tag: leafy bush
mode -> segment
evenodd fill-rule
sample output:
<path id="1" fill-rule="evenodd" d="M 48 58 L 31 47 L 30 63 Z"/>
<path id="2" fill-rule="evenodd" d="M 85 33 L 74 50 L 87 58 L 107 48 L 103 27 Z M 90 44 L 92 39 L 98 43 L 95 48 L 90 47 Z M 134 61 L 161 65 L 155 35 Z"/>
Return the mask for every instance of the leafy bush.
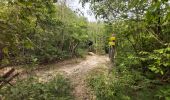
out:
<path id="1" fill-rule="evenodd" d="M 98 100 L 158 100 L 160 99 L 156 96 L 155 95 L 157 90 L 156 85 L 154 89 L 152 86 L 151 81 L 144 77 L 138 72 L 134 71 L 128 71 L 125 66 L 124 68 L 121 68 L 121 73 L 115 70 L 109 75 L 107 74 L 109 73 L 104 72 L 103 69 L 99 71 L 93 71 L 93 73 L 89 76 L 87 80 L 88 82 L 88 86 L 90 87 L 97 99 Z"/>
<path id="2" fill-rule="evenodd" d="M 90 88 L 91 88 L 94 93 L 95 97 L 96 95 L 97 100 L 129 100 L 130 98 L 126 95 L 128 91 L 124 91 L 124 89 L 129 90 L 127 89 L 131 87 L 128 86 L 128 82 L 126 86 L 124 82 L 123 83 L 115 77 L 111 75 L 110 78 L 107 73 L 103 71 L 97 71 L 96 73 L 96 71 L 90 75 L 88 79 L 88 84 Z M 121 81 L 123 81 L 122 79 Z"/>
<path id="3" fill-rule="evenodd" d="M 166 79 L 169 74 L 170 68 L 170 61 L 169 63 L 170 59 L 170 48 L 168 47 L 166 48 L 152 51 L 154 52 L 152 53 L 146 52 L 142 52 L 140 53 L 144 56 L 140 59 L 148 64 L 148 68 L 153 72 L 156 74 L 166 75 Z"/>
<path id="4" fill-rule="evenodd" d="M 83 17 L 78 15 L 63 3 L 57 3 L 57 5 L 53 3 L 53 0 L 14 0 L 10 1 L 6 0 L 4 1 L 0 1 L 0 25 L 0 29 L 2 32 L 0 35 L 0 65 L 19 64 L 32 63 L 32 55 L 36 60 L 36 62 L 45 63 L 67 58 L 74 56 L 78 53 L 78 49 L 82 49 L 82 45 L 86 44 L 83 42 L 88 39 L 87 29 L 88 21 Z M 60 1 L 63 2 L 65 1 Z"/>
<path id="5" fill-rule="evenodd" d="M 39 83 L 37 80 L 32 78 L 25 80 L 20 81 L 15 84 L 16 85 L 12 87 L 10 86 L 5 87 L 0 90 L 0 95 L 1 95 L 3 99 L 8 100 L 72 100 L 73 98 L 73 97 L 71 93 L 72 88 L 68 79 L 63 77 L 64 76 L 59 75 L 57 77 L 47 83 Z"/>
<path id="6" fill-rule="evenodd" d="M 157 97 L 161 100 L 170 100 L 170 85 L 167 85 L 160 87 L 157 92 L 155 96 Z"/>
<path id="7" fill-rule="evenodd" d="M 86 53 L 87 55 L 87 50 L 82 49 L 78 49 L 77 52 L 77 56 L 81 57 L 85 57 Z"/>

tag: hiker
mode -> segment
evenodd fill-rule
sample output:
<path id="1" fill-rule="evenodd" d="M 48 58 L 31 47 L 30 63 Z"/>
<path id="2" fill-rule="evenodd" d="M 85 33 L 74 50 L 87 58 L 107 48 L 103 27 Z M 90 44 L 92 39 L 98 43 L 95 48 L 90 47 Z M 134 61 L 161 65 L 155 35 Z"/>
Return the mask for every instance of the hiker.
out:
<path id="1" fill-rule="evenodd" d="M 111 37 L 109 39 L 109 58 L 113 61 L 114 60 L 115 52 L 115 43 L 116 37 L 115 39 L 115 34 L 113 33 Z"/>
<path id="2" fill-rule="evenodd" d="M 89 51 L 93 51 L 92 50 L 93 41 L 89 40 L 88 43 Z"/>

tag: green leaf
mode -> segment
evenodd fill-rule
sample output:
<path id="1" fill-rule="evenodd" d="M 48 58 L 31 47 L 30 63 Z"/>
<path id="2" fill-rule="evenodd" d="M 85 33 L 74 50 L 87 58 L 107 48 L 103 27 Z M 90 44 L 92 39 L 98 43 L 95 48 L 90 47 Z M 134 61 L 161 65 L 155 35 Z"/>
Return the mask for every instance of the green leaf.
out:
<path id="1" fill-rule="evenodd" d="M 8 59 L 4 58 L 2 61 L 2 65 L 6 65 L 10 63 Z"/>
<path id="2" fill-rule="evenodd" d="M 8 51 L 8 47 L 4 47 L 2 50 L 4 54 L 8 55 L 9 49 Z"/>
<path id="3" fill-rule="evenodd" d="M 164 74 L 165 73 L 161 70 L 160 72 L 162 76 Z"/>

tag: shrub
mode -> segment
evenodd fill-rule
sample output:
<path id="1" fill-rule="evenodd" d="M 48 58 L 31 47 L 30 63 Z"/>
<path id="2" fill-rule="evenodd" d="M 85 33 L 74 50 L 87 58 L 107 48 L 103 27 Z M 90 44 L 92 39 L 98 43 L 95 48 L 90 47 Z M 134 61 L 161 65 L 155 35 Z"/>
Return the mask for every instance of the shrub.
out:
<path id="1" fill-rule="evenodd" d="M 39 83 L 36 79 L 32 78 L 25 80 L 20 81 L 15 84 L 16 85 L 12 87 L 10 86 L 5 87 L 0 90 L 1 97 L 5 100 L 72 100 L 73 98 L 72 94 L 71 96 L 71 91 L 72 89 L 70 85 L 70 83 L 68 79 L 63 77 L 64 76 L 58 75 L 60 76 L 55 76 L 57 77 L 47 83 Z"/>
<path id="2" fill-rule="evenodd" d="M 155 96 L 157 97 L 161 100 L 170 100 L 170 85 L 167 85 L 160 87 L 157 92 Z"/>
<path id="3" fill-rule="evenodd" d="M 91 74 L 88 79 L 88 84 L 90 88 L 91 88 L 94 93 L 94 96 L 95 94 L 97 100 L 122 100 L 122 99 L 124 100 L 126 97 L 126 100 L 130 99 L 129 98 L 128 96 L 124 95 L 124 93 L 122 93 L 124 88 L 126 87 L 121 85 L 123 85 L 120 81 L 120 83 L 116 81 L 118 81 L 117 78 L 112 76 L 108 77 L 108 74 L 104 72 L 97 72 L 97 75 L 95 71 L 95 73 Z M 128 89 L 128 86 L 127 87 Z"/>
<path id="4" fill-rule="evenodd" d="M 114 69 L 110 75 L 108 75 L 107 71 L 103 71 L 103 68 L 102 71 L 93 71 L 93 72 L 87 79 L 88 85 L 91 89 L 96 97 L 97 100 L 159 100 L 159 98 L 155 96 L 157 89 L 157 87 L 153 88 L 149 88 L 154 85 L 152 83 L 151 85 L 151 80 L 148 79 L 141 75 L 142 74 L 136 71 L 130 71 L 125 68 L 121 68 L 121 73 Z"/>

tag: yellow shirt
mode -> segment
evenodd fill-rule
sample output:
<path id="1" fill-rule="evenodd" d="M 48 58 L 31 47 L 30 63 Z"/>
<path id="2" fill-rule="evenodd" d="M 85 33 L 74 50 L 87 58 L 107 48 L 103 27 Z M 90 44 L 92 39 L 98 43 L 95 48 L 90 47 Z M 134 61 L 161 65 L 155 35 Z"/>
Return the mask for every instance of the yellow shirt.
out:
<path id="1" fill-rule="evenodd" d="M 115 42 L 109 42 L 110 47 L 111 46 L 115 46 Z"/>
<path id="2" fill-rule="evenodd" d="M 109 41 L 115 41 L 117 39 L 115 37 L 111 37 L 110 36 Z"/>
<path id="3" fill-rule="evenodd" d="M 115 42 L 116 38 L 114 37 L 110 37 L 109 40 L 109 45 L 111 46 L 115 46 Z"/>

